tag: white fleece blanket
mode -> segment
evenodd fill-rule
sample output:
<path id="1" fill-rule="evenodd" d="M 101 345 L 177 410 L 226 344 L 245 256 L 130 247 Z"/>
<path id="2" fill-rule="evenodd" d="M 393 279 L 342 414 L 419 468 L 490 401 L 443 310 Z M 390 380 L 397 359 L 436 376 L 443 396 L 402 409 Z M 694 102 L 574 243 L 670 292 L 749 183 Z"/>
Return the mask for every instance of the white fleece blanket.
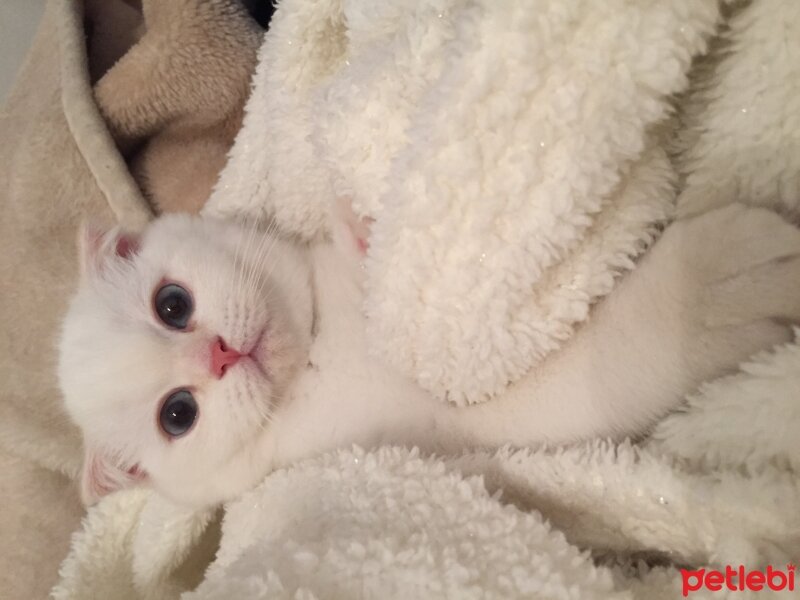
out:
<path id="1" fill-rule="evenodd" d="M 679 216 L 731 201 L 753 201 L 796 213 L 800 207 L 800 4 L 793 0 L 758 0 L 728 8 L 706 0 L 495 3 L 454 0 L 394 2 L 282 0 L 264 45 L 245 124 L 208 210 L 224 214 L 272 215 L 287 230 L 309 238 L 325 234 L 328 205 L 334 197 L 350 197 L 359 213 L 375 218 L 367 271 L 367 306 L 376 350 L 438 397 L 464 403 L 486 400 L 567 339 L 594 299 L 611 291 L 613 279 L 649 241 L 655 224 L 669 216 L 677 182 Z M 793 343 L 754 359 L 735 375 L 707 384 L 639 446 L 598 442 L 566 449 L 510 450 L 440 460 L 400 449 L 342 450 L 270 475 L 257 490 L 226 507 L 219 552 L 203 574 L 219 534 L 212 514 L 186 514 L 144 490 L 111 495 L 91 511 L 64 564 L 55 598 L 358 598 L 681 598 L 680 565 L 784 568 L 800 556 L 800 345 Z M 718 20 L 725 20 L 710 57 L 697 66 L 678 118 L 668 120 L 668 96 L 685 88 L 692 55 L 703 52 Z M 692 592 L 694 598 L 747 598 L 724 590 Z M 666 147 L 677 154 L 674 169 L 666 159 Z"/>
<path id="2" fill-rule="evenodd" d="M 611 290 L 616 275 L 627 269 L 652 238 L 653 227 L 672 213 L 674 176 L 655 129 L 669 114 L 669 96 L 685 89 L 691 58 L 703 49 L 719 12 L 713 0 L 522 2 L 419 0 L 397 2 L 289 0 L 281 3 L 263 47 L 249 115 L 207 212 L 273 216 L 284 230 L 311 238 L 325 231 L 328 210 L 337 198 L 349 198 L 358 214 L 373 219 L 366 270 L 366 304 L 373 350 L 437 397 L 460 403 L 479 402 L 504 390 L 571 335 L 574 324 L 586 318 L 591 303 Z"/>

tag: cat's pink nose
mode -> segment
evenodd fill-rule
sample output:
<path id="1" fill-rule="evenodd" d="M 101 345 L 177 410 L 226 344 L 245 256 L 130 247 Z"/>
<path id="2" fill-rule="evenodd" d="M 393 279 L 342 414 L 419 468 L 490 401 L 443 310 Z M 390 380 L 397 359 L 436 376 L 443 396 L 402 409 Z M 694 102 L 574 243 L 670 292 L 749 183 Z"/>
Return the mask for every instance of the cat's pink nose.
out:
<path id="1" fill-rule="evenodd" d="M 218 338 L 211 345 L 211 373 L 219 379 L 223 377 L 228 367 L 233 365 L 244 355 L 228 347 L 222 339 Z"/>

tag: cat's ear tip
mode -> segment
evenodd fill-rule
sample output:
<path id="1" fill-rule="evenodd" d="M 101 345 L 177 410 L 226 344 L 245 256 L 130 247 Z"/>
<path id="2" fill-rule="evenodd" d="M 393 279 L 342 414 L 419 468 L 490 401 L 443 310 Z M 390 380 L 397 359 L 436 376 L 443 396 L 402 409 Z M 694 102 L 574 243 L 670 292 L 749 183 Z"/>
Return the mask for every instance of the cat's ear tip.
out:
<path id="1" fill-rule="evenodd" d="M 119 226 L 109 226 L 94 218 L 89 217 L 82 220 L 78 227 L 78 250 L 80 258 L 82 274 L 86 275 L 101 267 L 104 261 L 114 256 L 127 259 L 136 254 L 139 249 L 139 234 L 125 231 Z"/>
<path id="2" fill-rule="evenodd" d="M 116 461 L 97 449 L 87 448 L 85 452 L 84 461 L 81 474 L 80 489 L 80 499 L 84 506 L 89 507 L 97 503 L 105 496 L 115 491 L 133 486 L 145 480 L 148 475 L 137 465 L 125 468 L 119 465 Z"/>
<path id="3" fill-rule="evenodd" d="M 104 239 L 107 229 L 103 228 L 100 224 L 92 219 L 83 219 L 78 227 L 76 239 L 81 275 L 85 277 L 92 273 L 97 265 Z"/>
<path id="4" fill-rule="evenodd" d="M 77 241 L 79 249 L 83 251 L 98 251 L 102 241 L 110 227 L 103 226 L 98 220 L 88 217 L 80 221 L 77 228 Z"/>

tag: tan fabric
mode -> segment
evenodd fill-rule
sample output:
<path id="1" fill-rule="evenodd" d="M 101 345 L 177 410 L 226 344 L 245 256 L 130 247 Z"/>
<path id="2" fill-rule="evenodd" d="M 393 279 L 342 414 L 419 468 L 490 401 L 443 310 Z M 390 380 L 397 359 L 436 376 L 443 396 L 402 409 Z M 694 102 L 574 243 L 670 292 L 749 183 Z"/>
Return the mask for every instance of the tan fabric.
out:
<path id="1" fill-rule="evenodd" d="M 69 547 L 70 535 L 78 527 L 83 511 L 71 481 L 63 475 L 38 466 L 30 460 L 13 455 L 0 448 L 0 475 L 2 479 L 0 498 L 3 508 L 0 512 L 0 528 L 2 544 L 0 548 L 0 588 L 4 600 L 30 600 L 45 598 L 57 580 L 58 568 Z"/>
<path id="2" fill-rule="evenodd" d="M 249 93 L 251 77 L 263 32 L 238 0 L 143 0 L 144 34 L 96 84 L 95 95 L 98 105 L 118 144 L 129 158 L 134 177 L 158 212 L 198 212 L 207 200 L 241 124 L 244 105 Z"/>
<path id="3" fill-rule="evenodd" d="M 54 582 L 72 532 L 83 514 L 72 479 L 78 474 L 81 458 L 80 436 L 63 411 L 55 375 L 57 335 L 60 321 L 76 279 L 75 241 L 77 224 L 88 217 L 109 224 L 116 222 L 135 230 L 151 219 L 152 212 L 118 151 L 94 100 L 89 66 L 98 78 L 139 36 L 134 8 L 119 3 L 105 14 L 97 11 L 112 7 L 103 0 L 87 0 L 86 8 L 94 26 L 93 61 L 88 65 L 84 27 L 84 4 L 79 0 L 49 0 L 37 38 L 0 117 L 0 281 L 0 323 L 0 505 L 5 508 L 0 519 L 0 587 L 4 600 L 43 598 Z M 155 79 L 153 69 L 147 70 L 148 81 L 160 85 L 149 100 L 158 104 L 158 90 L 168 90 L 177 111 L 144 137 L 171 133 L 137 159 L 152 192 L 156 185 L 162 197 L 174 196 L 184 202 L 207 196 L 238 127 L 261 32 L 241 8 L 225 12 L 225 0 L 209 3 L 186 0 L 167 16 L 180 21 L 184 34 L 174 37 L 151 30 L 144 45 L 136 43 L 131 50 L 157 47 L 166 60 L 179 47 L 204 47 L 187 65 L 174 65 Z M 130 78 L 115 67 L 117 86 L 110 90 L 125 98 L 132 98 Z M 192 83 L 207 83 L 217 81 L 212 98 L 198 97 Z M 117 64 L 135 72 L 141 67 L 131 51 Z M 183 125 L 181 114 L 198 115 L 204 116 L 194 129 Z M 125 30 L 126 40 L 112 35 L 118 26 Z M 150 24 L 170 25 L 151 13 Z"/>
<path id="4" fill-rule="evenodd" d="M 78 473 L 81 439 L 63 412 L 54 374 L 56 337 L 60 319 L 75 280 L 74 240 L 77 223 L 88 215 L 105 223 L 117 220 L 134 229 L 147 221 L 150 213 L 107 132 L 92 99 L 86 63 L 81 4 L 78 0 L 50 0 L 32 50 L 0 117 L 0 292 L 0 505 L 3 509 L 0 519 L 0 586 L 4 600 L 41 598 L 56 579 L 58 565 L 67 548 L 69 532 L 76 528 L 81 514 L 76 491 L 67 478 Z"/>

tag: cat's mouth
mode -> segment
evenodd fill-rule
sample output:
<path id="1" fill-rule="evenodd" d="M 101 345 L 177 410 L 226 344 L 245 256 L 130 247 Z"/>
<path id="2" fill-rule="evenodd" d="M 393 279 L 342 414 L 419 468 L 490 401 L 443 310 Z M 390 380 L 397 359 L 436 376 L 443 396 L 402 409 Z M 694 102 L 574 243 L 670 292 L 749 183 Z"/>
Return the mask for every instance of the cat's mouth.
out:
<path id="1" fill-rule="evenodd" d="M 269 374 L 266 365 L 268 356 L 267 355 L 266 340 L 267 332 L 265 327 L 257 336 L 249 351 L 246 353 L 246 357 L 250 359 L 250 361 L 257 369 L 264 378 L 269 380 Z"/>

